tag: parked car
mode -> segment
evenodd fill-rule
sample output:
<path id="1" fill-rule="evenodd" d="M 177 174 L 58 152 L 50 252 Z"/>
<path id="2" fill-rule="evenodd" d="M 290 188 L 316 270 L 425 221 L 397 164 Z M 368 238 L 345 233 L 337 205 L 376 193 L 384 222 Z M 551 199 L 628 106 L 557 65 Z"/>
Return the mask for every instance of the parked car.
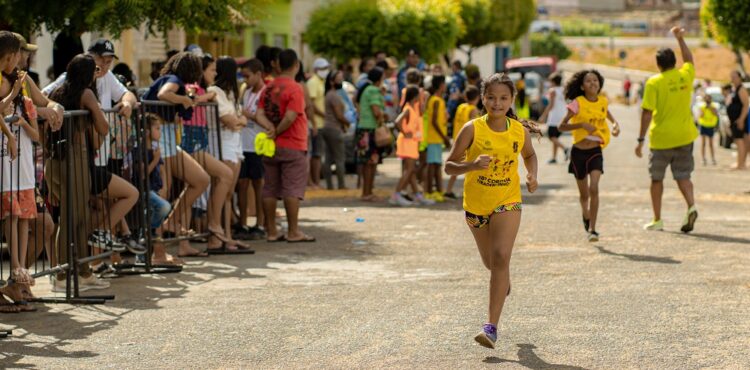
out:
<path id="1" fill-rule="evenodd" d="M 556 21 L 548 20 L 535 20 L 530 24 L 529 31 L 532 33 L 551 33 L 562 34 L 562 28 L 560 23 Z"/>

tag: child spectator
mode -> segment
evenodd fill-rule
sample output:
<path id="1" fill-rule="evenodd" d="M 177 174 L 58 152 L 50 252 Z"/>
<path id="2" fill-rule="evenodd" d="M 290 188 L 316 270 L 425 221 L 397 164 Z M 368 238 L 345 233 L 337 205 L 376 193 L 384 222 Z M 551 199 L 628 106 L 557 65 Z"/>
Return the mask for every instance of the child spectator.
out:
<path id="1" fill-rule="evenodd" d="M 447 135 L 447 114 L 445 102 L 443 98 L 446 88 L 445 76 L 440 75 L 435 75 L 432 79 L 431 85 L 429 90 L 431 95 L 427 103 L 425 114 L 425 119 L 429 127 L 427 131 L 427 158 L 428 170 L 425 189 L 427 193 L 426 197 L 439 202 L 443 202 L 444 198 L 442 192 L 442 174 L 441 170 L 442 162 L 442 153 L 444 147 L 450 148 L 450 140 Z"/>
<path id="2" fill-rule="evenodd" d="M 263 63 L 258 59 L 252 59 L 241 65 L 241 72 L 245 80 L 246 87 L 242 97 L 242 113 L 248 123 L 241 129 L 241 137 L 244 160 L 241 166 L 239 181 L 239 193 L 240 221 L 235 230 L 243 232 L 248 235 L 250 239 L 262 239 L 266 237 L 264 229 L 264 218 L 262 204 L 262 192 L 264 181 L 264 169 L 261 155 L 256 153 L 255 140 L 259 133 L 265 131 L 271 131 L 272 127 L 264 127 L 258 122 L 257 117 L 258 102 L 265 89 L 265 83 L 263 79 Z M 256 221 L 253 227 L 247 226 L 248 211 L 250 200 L 252 200 Z"/>
<path id="3" fill-rule="evenodd" d="M 706 146 L 710 148 L 710 153 L 713 165 L 717 164 L 715 159 L 713 137 L 719 121 L 719 115 L 718 111 L 719 107 L 718 103 L 712 102 L 711 94 L 704 94 L 703 98 L 703 102 L 699 104 L 700 113 L 698 122 L 699 122 L 702 145 L 701 149 L 701 153 L 704 167 L 707 165 L 706 152 Z"/>
<path id="4" fill-rule="evenodd" d="M 477 107 L 477 105 L 480 99 L 480 90 L 474 86 L 470 85 L 465 89 L 463 98 L 465 102 L 460 104 L 456 109 L 453 124 L 453 137 L 454 143 L 457 138 L 460 131 L 466 123 L 480 116 Z M 452 175 L 449 180 L 446 192 L 444 196 L 450 199 L 456 199 L 456 196 L 453 192 L 453 186 L 457 180 L 457 176 Z"/>

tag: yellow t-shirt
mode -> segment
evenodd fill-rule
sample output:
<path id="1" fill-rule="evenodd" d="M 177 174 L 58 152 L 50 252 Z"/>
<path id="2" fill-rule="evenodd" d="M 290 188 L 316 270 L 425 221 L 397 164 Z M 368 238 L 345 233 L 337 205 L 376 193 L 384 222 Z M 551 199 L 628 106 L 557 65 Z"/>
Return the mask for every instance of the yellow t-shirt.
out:
<path id="1" fill-rule="evenodd" d="M 462 103 L 457 107 L 456 112 L 454 117 L 453 130 L 453 135 L 454 142 L 456 139 L 460 131 L 463 127 L 470 119 L 471 112 L 476 109 L 476 106 L 468 103 Z"/>
<path id="2" fill-rule="evenodd" d="M 714 114 L 704 102 L 700 107 L 702 113 L 704 114 L 699 119 L 699 123 L 702 127 L 709 128 L 713 128 L 717 126 L 719 121 L 717 115 Z M 718 113 L 719 106 L 717 103 L 713 102 L 712 101 L 711 105 Z"/>
<path id="3" fill-rule="evenodd" d="M 576 144 L 586 139 L 600 142 L 603 149 L 609 144 L 611 136 L 609 127 L 607 123 L 608 100 L 605 96 L 600 95 L 596 102 L 591 102 L 583 96 L 578 97 L 568 105 L 568 109 L 575 113 L 571 118 L 569 122 L 575 124 L 587 123 L 593 125 L 597 130 L 590 135 L 586 129 L 577 129 L 572 131 L 573 143 Z"/>
<path id="4" fill-rule="evenodd" d="M 317 110 L 325 113 L 325 81 L 318 76 L 314 74 L 306 83 L 310 97 Z M 324 125 L 324 117 L 315 114 L 313 121 L 318 129 L 322 128 Z"/>
<path id="5" fill-rule="evenodd" d="M 642 108 L 654 112 L 649 131 L 650 148 L 659 150 L 675 148 L 691 144 L 698 136 L 698 131 L 694 124 L 691 110 L 692 86 L 695 76 L 695 70 L 692 63 L 684 63 L 680 69 L 672 69 L 649 78 L 645 86 Z"/>
<path id="6" fill-rule="evenodd" d="M 432 119 L 434 114 L 437 114 L 437 123 L 439 128 L 443 135 L 446 135 L 447 131 L 447 114 L 445 101 L 441 97 L 435 96 L 431 96 L 428 101 L 425 113 L 425 120 L 428 127 L 426 137 L 427 144 L 442 144 L 444 143 L 442 138 L 432 125 Z M 438 102 L 437 111 L 435 113 L 435 102 Z"/>
<path id="7" fill-rule="evenodd" d="M 525 131 L 521 123 L 513 119 L 507 118 L 508 126 L 507 131 L 501 132 L 493 131 L 488 125 L 486 115 L 471 121 L 474 128 L 474 137 L 471 145 L 466 152 L 466 161 L 474 161 L 480 154 L 490 155 L 492 159 L 488 169 L 467 172 L 465 176 L 463 206 L 465 210 L 476 215 L 484 216 L 489 215 L 499 206 L 514 203 L 520 203 L 522 199 L 518 167 L 519 154 L 523 148 L 525 136 Z"/>

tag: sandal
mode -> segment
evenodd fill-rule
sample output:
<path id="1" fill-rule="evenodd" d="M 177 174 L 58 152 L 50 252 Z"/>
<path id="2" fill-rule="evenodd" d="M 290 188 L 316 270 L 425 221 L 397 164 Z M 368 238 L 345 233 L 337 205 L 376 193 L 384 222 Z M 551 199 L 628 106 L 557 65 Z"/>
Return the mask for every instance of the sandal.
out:
<path id="1" fill-rule="evenodd" d="M 265 240 L 269 243 L 272 243 L 283 242 L 287 241 L 286 236 L 282 234 L 283 235 L 280 235 L 275 238 L 268 238 Z"/>
<path id="2" fill-rule="evenodd" d="M 217 230 L 213 230 L 209 228 L 208 230 L 211 236 L 215 237 L 216 238 L 225 243 L 231 242 L 231 238 L 230 240 L 225 234 L 224 231 Z"/>
<path id="3" fill-rule="evenodd" d="M 287 239 L 287 242 L 290 243 L 312 243 L 316 242 L 316 238 L 305 234 L 302 235 L 304 236 L 300 239 L 295 240 L 289 239 Z"/>
<path id="4" fill-rule="evenodd" d="M 205 250 L 201 251 L 197 251 L 192 253 L 182 254 L 178 254 L 178 257 L 183 258 L 200 258 L 209 257 L 209 253 Z"/>

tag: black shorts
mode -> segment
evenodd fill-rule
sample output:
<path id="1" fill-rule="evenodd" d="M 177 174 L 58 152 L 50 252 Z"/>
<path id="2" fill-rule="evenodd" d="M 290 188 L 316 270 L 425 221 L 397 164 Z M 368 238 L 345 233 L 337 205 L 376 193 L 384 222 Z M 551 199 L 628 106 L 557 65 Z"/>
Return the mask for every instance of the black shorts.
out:
<path id="1" fill-rule="evenodd" d="M 561 132 L 558 127 L 554 126 L 550 126 L 549 128 L 548 126 L 548 136 L 551 138 L 558 138 L 561 136 Z"/>
<path id="2" fill-rule="evenodd" d="M 264 166 L 262 161 L 262 157 L 257 154 L 253 152 L 243 152 L 244 158 L 241 167 L 239 177 L 241 179 L 259 180 L 263 179 L 264 175 Z"/>
<path id="3" fill-rule="evenodd" d="M 732 139 L 740 139 L 744 138 L 745 132 L 744 128 L 742 129 L 739 128 L 735 121 L 733 121 L 730 125 Z"/>
<path id="4" fill-rule="evenodd" d="M 110 182 L 112 178 L 112 173 L 105 167 L 93 166 L 90 170 L 91 183 L 91 187 L 90 191 L 92 195 L 98 195 L 107 189 Z"/>
<path id="5" fill-rule="evenodd" d="M 570 162 L 568 172 L 574 175 L 577 180 L 584 180 L 588 174 L 595 170 L 597 170 L 603 173 L 603 159 L 601 146 L 590 149 L 584 150 L 574 147 L 573 146 L 570 156 Z"/>
<path id="6" fill-rule="evenodd" d="M 109 172 L 118 176 L 123 177 L 122 172 L 124 165 L 124 159 L 118 159 L 110 158 L 108 162 L 107 169 L 108 167 Z"/>

